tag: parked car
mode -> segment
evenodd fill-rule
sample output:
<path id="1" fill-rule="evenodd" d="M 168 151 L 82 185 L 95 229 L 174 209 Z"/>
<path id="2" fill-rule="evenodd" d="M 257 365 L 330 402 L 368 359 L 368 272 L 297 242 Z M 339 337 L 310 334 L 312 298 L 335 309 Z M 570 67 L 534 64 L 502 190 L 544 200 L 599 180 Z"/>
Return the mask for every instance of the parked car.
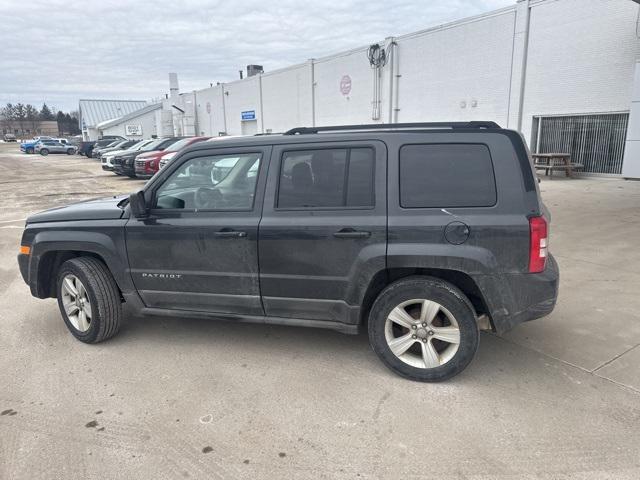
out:
<path id="1" fill-rule="evenodd" d="M 150 139 L 148 140 L 143 140 L 138 142 L 126 149 L 120 150 L 111 151 L 101 156 L 101 165 L 103 170 L 109 171 L 113 171 L 113 159 L 117 156 L 121 154 L 127 154 L 132 152 L 136 152 L 140 150 L 151 143 L 155 141 L 155 139 Z"/>
<path id="2" fill-rule="evenodd" d="M 13 134 L 8 133 L 3 136 L 5 142 L 16 142 L 17 140 L 16 136 Z"/>
<path id="3" fill-rule="evenodd" d="M 115 141 L 110 141 L 110 142 L 103 146 L 94 146 L 94 148 L 91 155 L 92 158 L 99 158 L 100 153 L 104 150 L 107 149 L 113 148 L 118 146 L 119 144 L 124 143 L 124 140 L 113 140 Z"/>
<path id="4" fill-rule="evenodd" d="M 38 138 L 40 139 L 34 139 L 27 141 L 21 142 L 20 145 L 20 149 L 23 153 L 32 154 L 35 152 L 35 146 L 46 139 L 42 139 Z M 47 140 L 51 140 L 49 137 Z"/>
<path id="5" fill-rule="evenodd" d="M 101 159 L 103 155 L 109 153 L 113 151 L 121 150 L 125 150 L 139 141 L 135 140 L 126 140 L 124 141 L 119 141 L 113 146 L 101 148 L 97 154 L 97 158 Z"/>
<path id="6" fill-rule="evenodd" d="M 96 149 L 103 148 L 110 144 L 114 143 L 117 140 L 123 141 L 127 139 L 119 136 L 106 136 L 96 141 L 90 146 L 85 149 L 86 153 L 85 154 L 88 158 L 92 158 L 94 148 Z"/>
<path id="7" fill-rule="evenodd" d="M 135 165 L 136 178 L 150 178 L 161 168 L 160 164 L 163 159 L 167 158 L 167 161 L 172 158 L 182 149 L 195 143 L 209 139 L 211 137 L 187 137 L 176 142 L 167 147 L 164 151 L 152 152 L 140 155 L 136 158 Z"/>
<path id="8" fill-rule="evenodd" d="M 136 177 L 135 168 L 135 161 L 138 156 L 147 153 L 164 151 L 167 147 L 181 139 L 183 137 L 163 137 L 154 141 L 136 152 L 132 152 L 125 154 L 117 155 L 113 160 L 113 172 L 119 175 L 125 175 L 134 178 Z"/>
<path id="9" fill-rule="evenodd" d="M 81 155 L 83 155 L 89 158 L 91 158 L 91 154 L 96 142 L 97 141 L 81 141 L 78 147 L 77 153 Z"/>
<path id="10" fill-rule="evenodd" d="M 443 381 L 461 372 L 476 354 L 480 328 L 502 333 L 521 323 L 547 315 L 554 308 L 558 290 L 558 265 L 549 251 L 549 212 L 544 206 L 524 139 L 518 132 L 502 129 L 493 122 L 446 123 L 297 128 L 283 134 L 198 143 L 185 149 L 139 191 L 129 196 L 90 201 L 36 214 L 27 219 L 18 260 L 22 276 L 36 298 L 57 297 L 60 312 L 71 334 L 84 343 L 96 343 L 114 336 L 122 321 L 124 301 L 130 310 L 144 315 L 226 319 L 234 321 L 322 327 L 353 334 L 366 328 L 372 349 L 386 366 L 401 376 L 420 381 Z M 211 172 L 221 162 L 234 163 L 223 178 L 214 183 Z"/>
<path id="11" fill-rule="evenodd" d="M 60 153 L 65 153 L 69 155 L 74 155 L 77 147 L 63 143 L 57 140 L 43 140 L 35 144 L 35 153 L 39 153 L 44 156 L 49 154 Z"/>

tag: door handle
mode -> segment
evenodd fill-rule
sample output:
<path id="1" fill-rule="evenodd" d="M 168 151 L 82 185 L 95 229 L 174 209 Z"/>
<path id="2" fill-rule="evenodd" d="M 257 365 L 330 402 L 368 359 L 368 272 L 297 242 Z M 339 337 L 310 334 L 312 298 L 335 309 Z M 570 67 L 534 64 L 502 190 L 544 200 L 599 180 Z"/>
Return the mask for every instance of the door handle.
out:
<path id="1" fill-rule="evenodd" d="M 333 236 L 339 238 L 368 238 L 372 233 L 368 231 L 359 231 L 352 228 L 344 228 L 334 233 Z"/>
<path id="2" fill-rule="evenodd" d="M 247 233 L 243 231 L 236 231 L 228 228 L 224 228 L 214 233 L 216 237 L 231 238 L 242 238 L 247 236 Z"/>

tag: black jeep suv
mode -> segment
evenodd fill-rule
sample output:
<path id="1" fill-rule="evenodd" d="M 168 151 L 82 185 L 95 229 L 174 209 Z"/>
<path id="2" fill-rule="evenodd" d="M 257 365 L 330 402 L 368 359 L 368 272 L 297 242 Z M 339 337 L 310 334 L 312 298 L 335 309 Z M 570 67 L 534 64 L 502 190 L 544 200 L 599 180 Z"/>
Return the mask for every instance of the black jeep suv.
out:
<path id="1" fill-rule="evenodd" d="M 72 335 L 89 344 L 113 337 L 121 324 L 123 301 L 143 315 L 216 318 L 233 321 L 321 327 L 352 334 L 366 328 L 373 350 L 390 369 L 407 378 L 424 381 L 444 380 L 462 371 L 475 355 L 481 328 L 501 333 L 522 322 L 542 317 L 554 309 L 558 287 L 558 266 L 548 251 L 549 215 L 542 202 L 528 151 L 521 135 L 488 122 L 298 128 L 281 135 L 244 137 L 197 143 L 181 152 L 142 189 L 128 197 L 94 200 L 33 215 L 27 221 L 18 258 L 21 273 L 36 298 L 56 297 L 64 320 Z"/>

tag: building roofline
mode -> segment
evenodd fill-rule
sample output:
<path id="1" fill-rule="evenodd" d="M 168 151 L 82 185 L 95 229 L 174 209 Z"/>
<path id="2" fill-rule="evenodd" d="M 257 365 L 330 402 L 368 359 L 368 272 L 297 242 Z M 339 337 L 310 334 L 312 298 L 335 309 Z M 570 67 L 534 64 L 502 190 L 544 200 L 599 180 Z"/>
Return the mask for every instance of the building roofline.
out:
<path id="1" fill-rule="evenodd" d="M 120 123 L 140 116 L 158 109 L 162 108 L 162 103 L 157 103 L 149 105 L 130 113 L 117 118 L 104 121 L 97 124 L 94 126 L 98 129 L 106 128 Z"/>

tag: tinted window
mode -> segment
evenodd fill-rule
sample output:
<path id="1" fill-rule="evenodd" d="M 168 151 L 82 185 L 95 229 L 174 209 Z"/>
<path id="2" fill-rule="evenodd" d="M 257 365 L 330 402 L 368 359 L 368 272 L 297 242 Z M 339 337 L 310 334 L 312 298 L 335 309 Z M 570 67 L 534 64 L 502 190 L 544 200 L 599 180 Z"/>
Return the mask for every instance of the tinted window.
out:
<path id="1" fill-rule="evenodd" d="M 261 154 L 257 153 L 245 153 L 234 155 L 220 155 L 195 158 L 187 161 L 171 174 L 158 190 L 156 208 L 165 209 L 232 210 L 240 210 L 251 209 L 253 205 Z"/>
<path id="2" fill-rule="evenodd" d="M 284 153 L 281 164 L 277 206 L 281 208 L 354 207 L 365 207 L 374 205 L 373 183 L 374 167 L 374 151 L 370 148 L 360 148 L 346 149 L 326 149 L 291 151 Z"/>
<path id="3" fill-rule="evenodd" d="M 488 147 L 480 144 L 429 144 L 427 145 L 404 145 L 400 151 L 400 203 L 403 208 L 454 207 L 468 207 L 491 206 L 496 203 L 496 191 L 493 167 Z"/>

